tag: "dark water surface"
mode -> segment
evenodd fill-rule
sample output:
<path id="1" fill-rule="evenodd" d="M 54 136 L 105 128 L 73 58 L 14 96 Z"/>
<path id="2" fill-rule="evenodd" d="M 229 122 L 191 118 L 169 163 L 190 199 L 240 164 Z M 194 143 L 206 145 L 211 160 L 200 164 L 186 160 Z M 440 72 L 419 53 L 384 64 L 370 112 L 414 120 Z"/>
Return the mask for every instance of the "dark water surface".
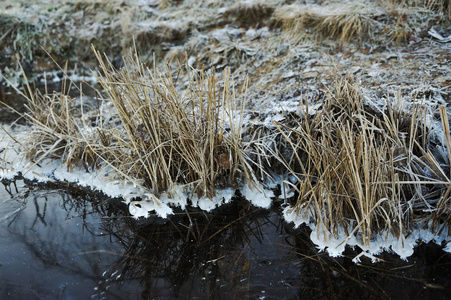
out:
<path id="1" fill-rule="evenodd" d="M 439 246 L 421 245 L 407 263 L 387 253 L 380 256 L 384 261 L 374 264 L 364 258 L 362 264 L 354 264 L 351 260 L 360 252 L 348 249 L 342 258 L 334 259 L 317 251 L 308 238 L 308 229 L 294 229 L 280 219 L 280 207 L 269 210 L 254 208 L 246 201 L 237 197 L 233 202 L 208 214 L 198 211 L 180 211 L 169 219 L 163 220 L 157 217 L 136 221 L 129 217 L 125 206 L 120 201 L 60 185 L 46 189 L 18 181 L 5 183 L 0 188 L 0 299 L 389 299 L 448 299 L 451 292 L 451 255 L 443 252 Z"/>

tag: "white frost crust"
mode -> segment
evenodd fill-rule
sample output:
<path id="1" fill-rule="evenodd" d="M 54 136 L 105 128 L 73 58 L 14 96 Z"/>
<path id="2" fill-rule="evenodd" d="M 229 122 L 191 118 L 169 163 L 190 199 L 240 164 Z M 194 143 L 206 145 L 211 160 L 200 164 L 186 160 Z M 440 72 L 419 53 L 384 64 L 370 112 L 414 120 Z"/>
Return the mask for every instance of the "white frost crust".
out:
<path id="1" fill-rule="evenodd" d="M 402 236 L 398 238 L 391 233 L 386 233 L 382 232 L 370 241 L 369 245 L 363 245 L 362 240 L 353 235 L 347 236 L 343 228 L 339 228 L 337 236 L 324 229 L 315 225 L 311 216 L 308 211 L 303 214 L 298 214 L 290 207 L 286 207 L 283 212 L 283 216 L 287 222 L 293 222 L 296 228 L 305 223 L 312 231 L 310 237 L 312 241 L 320 251 L 326 251 L 332 257 L 341 257 L 346 245 L 353 248 L 357 246 L 361 248 L 362 252 L 354 258 L 353 262 L 359 262 L 361 256 L 367 256 L 374 262 L 378 260 L 376 256 L 384 251 L 396 253 L 401 259 L 405 260 L 413 254 L 415 248 L 421 241 L 425 243 L 434 242 L 440 246 L 444 242 L 449 242 L 443 250 L 451 253 L 451 237 L 449 237 L 446 230 L 439 235 L 433 234 L 431 228 L 422 229 L 424 224 L 419 224 L 418 229 L 414 230 L 408 237 Z"/>
<path id="2" fill-rule="evenodd" d="M 268 208 L 270 207 L 272 202 L 271 198 L 274 197 L 274 193 L 270 190 L 264 188 L 263 186 L 259 185 L 256 187 L 251 187 L 250 188 L 248 184 L 245 184 L 240 190 L 241 194 L 249 201 L 255 206 L 264 208 Z"/>

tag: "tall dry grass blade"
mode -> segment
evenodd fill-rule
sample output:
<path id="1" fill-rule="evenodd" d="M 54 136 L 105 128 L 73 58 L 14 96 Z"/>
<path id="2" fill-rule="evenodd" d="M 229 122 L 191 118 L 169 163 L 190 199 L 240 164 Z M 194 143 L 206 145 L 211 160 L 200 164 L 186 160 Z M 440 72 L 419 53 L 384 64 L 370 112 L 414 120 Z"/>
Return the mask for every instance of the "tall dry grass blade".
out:
<path id="1" fill-rule="evenodd" d="M 217 187 L 235 186 L 245 181 L 257 187 L 255 175 L 247 160 L 241 140 L 242 112 L 236 105 L 235 93 L 229 87 L 230 71 L 226 69 L 223 74 L 224 87 L 220 88 L 214 75 L 207 75 L 202 70 L 197 72 L 188 68 L 179 72 L 186 72 L 190 79 L 187 89 L 181 89 L 173 79 L 169 69 L 163 74 L 157 69 L 151 70 L 142 64 L 137 55 L 124 59 L 124 67 L 116 71 L 100 53 L 95 52 L 103 73 L 99 75 L 99 80 L 113 106 L 112 116 L 118 120 L 109 128 L 102 128 L 102 144 L 94 146 L 100 156 L 115 168 L 119 177 L 130 178 L 142 181 L 145 187 L 157 195 L 169 191 L 177 184 L 183 185 L 193 193 L 200 197 L 204 196 L 211 197 L 215 196 Z M 108 141 L 104 141 L 107 136 L 111 136 Z"/>
<path id="2" fill-rule="evenodd" d="M 402 244 L 404 236 L 408 235 L 419 218 L 414 216 L 424 215 L 424 209 L 432 208 L 431 201 L 425 193 L 427 184 L 438 186 L 448 180 L 442 169 L 430 152 L 422 149 L 427 141 L 427 134 L 421 107 L 414 103 L 409 111 L 404 111 L 400 98 L 396 98 L 399 103 L 387 103 L 387 109 L 377 111 L 367 110 L 356 84 L 348 78 L 338 78 L 328 94 L 322 109 L 307 117 L 305 111 L 294 129 L 276 122 L 275 124 L 287 146 L 293 149 L 292 159 L 278 158 L 282 163 L 298 180 L 296 190 L 300 194 L 291 212 L 307 217 L 309 214 L 317 226 L 317 235 L 326 238 L 339 235 L 341 229 L 348 235 L 356 235 L 364 245 L 368 245 L 376 234 L 392 234 L 398 237 Z M 424 174 L 426 168 L 432 174 L 437 174 L 436 178 L 430 178 Z M 444 197 L 440 203 L 442 207 L 446 207 Z M 423 153 L 423 158 L 417 158 L 417 153 Z"/>

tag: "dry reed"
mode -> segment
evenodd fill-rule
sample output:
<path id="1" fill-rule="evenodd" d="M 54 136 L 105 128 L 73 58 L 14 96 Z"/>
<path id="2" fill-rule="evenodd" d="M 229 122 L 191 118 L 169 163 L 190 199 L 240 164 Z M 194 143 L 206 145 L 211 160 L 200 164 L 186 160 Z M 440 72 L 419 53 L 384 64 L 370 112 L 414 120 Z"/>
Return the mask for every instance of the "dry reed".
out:
<path id="1" fill-rule="evenodd" d="M 274 22 L 281 25 L 284 30 L 292 39 L 296 40 L 308 31 L 312 32 L 316 35 L 325 38 L 335 39 L 343 43 L 347 43 L 354 39 L 360 39 L 366 36 L 371 36 L 372 32 L 372 20 L 369 13 L 360 8 L 350 7 L 352 6 L 340 7 L 338 12 L 331 9 L 322 10 L 301 6 L 287 6 L 276 11 L 274 18 Z"/>
<path id="2" fill-rule="evenodd" d="M 248 164 L 241 141 L 242 108 L 240 113 L 234 94 L 230 87 L 228 69 L 223 73 L 224 87 L 220 88 L 214 76 L 199 72 L 190 71 L 188 66 L 189 78 L 188 88 L 182 92 L 178 90 L 175 82 L 169 71 L 165 75 L 156 69 L 152 70 L 144 66 L 137 56 L 126 58 L 122 69 L 116 71 L 109 62 L 96 52 L 103 75 L 98 78 L 101 85 L 114 107 L 112 113 L 117 120 L 116 124 L 105 122 L 99 133 L 103 142 L 93 146 L 98 156 L 109 166 L 116 170 L 118 175 L 134 182 L 158 195 L 164 191 L 170 191 L 175 184 L 184 184 L 191 191 L 199 196 L 214 197 L 217 186 L 234 186 L 246 180 L 251 184 L 254 180 L 253 172 Z"/>
<path id="3" fill-rule="evenodd" d="M 405 112 L 396 104 L 387 103 L 388 108 L 384 111 L 372 112 L 366 109 L 357 86 L 348 79 L 338 78 L 323 105 L 322 109 L 310 115 L 308 109 L 308 103 L 304 103 L 305 111 L 303 117 L 294 129 L 282 124 L 276 123 L 279 130 L 285 138 L 285 144 L 293 149 L 291 157 L 280 157 L 281 161 L 298 182 L 293 186 L 298 193 L 298 199 L 292 210 L 299 216 L 310 216 L 325 238 L 331 234 L 337 236 L 342 228 L 347 235 L 357 235 L 367 246 L 376 234 L 391 232 L 400 239 L 409 233 L 414 222 L 418 222 L 425 218 L 431 218 L 435 221 L 445 219 L 447 226 L 435 227 L 436 232 L 450 225 L 449 205 L 450 181 L 431 153 L 426 154 L 427 132 L 424 122 L 424 115 L 418 104 L 414 105 L 410 111 Z M 428 185 L 439 186 L 439 191 L 434 201 L 427 191 Z M 429 177 L 418 165 L 424 166 L 442 176 Z M 447 124 L 446 112 L 441 108 L 443 124 Z M 447 149 L 451 149 L 451 141 L 447 138 Z M 434 214 L 424 214 L 425 209 L 431 210 Z"/>
<path id="4" fill-rule="evenodd" d="M 83 133 L 83 124 L 82 120 L 83 112 L 83 107 L 78 106 L 75 98 L 68 95 L 68 92 L 74 84 L 72 81 L 67 78 L 67 65 L 63 72 L 65 76 L 62 82 L 61 88 L 61 92 L 54 91 L 50 94 L 47 90 L 47 84 L 45 81 L 45 92 L 43 93 L 37 89 L 32 88 L 24 71 L 20 65 L 26 83 L 25 91 L 21 92 L 19 89 L 15 88 L 17 92 L 26 98 L 27 102 L 26 104 L 27 112 L 23 114 L 16 112 L 31 125 L 31 130 L 27 141 L 21 144 L 25 151 L 26 158 L 35 164 L 37 164 L 46 159 L 61 159 L 69 171 L 73 171 L 74 166 L 84 167 L 87 171 L 96 164 L 96 159 L 94 154 L 89 146 L 90 143 L 94 142 L 95 137 Z"/>

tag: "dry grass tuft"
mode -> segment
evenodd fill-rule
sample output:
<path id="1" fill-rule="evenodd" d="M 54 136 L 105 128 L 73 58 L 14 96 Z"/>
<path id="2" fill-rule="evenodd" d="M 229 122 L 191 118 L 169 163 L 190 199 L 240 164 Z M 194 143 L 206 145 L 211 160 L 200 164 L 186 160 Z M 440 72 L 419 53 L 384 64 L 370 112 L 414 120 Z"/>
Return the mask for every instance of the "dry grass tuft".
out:
<path id="1" fill-rule="evenodd" d="M 409 36 L 410 36 L 412 32 L 406 24 L 402 24 L 398 23 L 389 31 L 389 34 L 390 40 L 396 42 L 399 46 L 399 44 L 408 42 Z"/>
<path id="2" fill-rule="evenodd" d="M 214 76 L 199 72 L 191 72 L 188 87 L 181 93 L 177 88 L 177 84 L 169 72 L 164 74 L 157 70 L 151 70 L 143 65 L 136 56 L 125 59 L 124 67 L 116 71 L 109 62 L 96 52 L 104 76 L 99 76 L 99 82 L 115 108 L 111 112 L 116 121 L 107 123 L 99 130 L 102 142 L 94 146 L 97 155 L 109 166 L 116 170 L 119 176 L 137 183 L 157 195 L 164 191 L 170 191 L 174 184 L 183 184 L 199 196 L 214 197 L 217 186 L 235 186 L 246 179 L 251 184 L 254 180 L 253 173 L 246 159 L 241 142 L 241 119 L 234 95 L 229 83 L 229 70 L 224 71 L 224 88 L 220 87 Z"/>
<path id="3" fill-rule="evenodd" d="M 24 145 L 27 158 L 36 164 L 45 159 L 61 159 L 71 172 L 76 165 L 85 167 L 88 172 L 93 167 L 113 168 L 114 176 L 134 183 L 157 196 L 163 192 L 170 192 L 174 185 L 184 184 L 187 191 L 202 197 L 215 197 L 217 188 L 234 187 L 246 183 L 257 189 L 258 184 L 241 140 L 241 134 L 245 100 L 238 106 L 234 91 L 229 80 L 231 70 L 225 69 L 220 83 L 216 82 L 216 75 L 208 75 L 203 71 L 193 71 L 186 65 L 186 70 L 181 67 L 173 72 L 178 76 L 182 71 L 190 80 L 179 84 L 168 69 L 164 74 L 154 67 L 153 71 L 142 63 L 137 55 L 124 58 L 124 66 L 118 70 L 98 52 L 94 52 L 100 64 L 98 80 L 106 96 L 102 108 L 91 110 L 94 116 L 84 115 L 82 101 L 79 105 L 74 99 L 63 92 L 68 91 L 73 83 L 64 81 L 61 94 L 35 91 L 27 84 L 28 113 L 22 115 L 33 125 L 29 140 Z M 97 121 L 88 124 L 86 116 Z"/>
<path id="4" fill-rule="evenodd" d="M 335 39 L 344 43 L 349 42 L 354 39 L 360 39 L 367 36 L 371 36 L 372 32 L 372 21 L 369 13 L 361 8 L 357 8 L 353 6 L 340 7 L 339 9 L 325 8 L 326 9 L 312 8 L 305 6 L 294 6 L 290 5 L 282 8 L 276 11 L 274 18 L 275 24 L 281 24 L 282 28 L 287 32 L 290 37 L 295 39 L 304 33 L 311 31 L 315 34 L 325 38 Z"/>
<path id="5" fill-rule="evenodd" d="M 404 7 L 423 7 L 441 14 L 450 16 L 451 12 L 451 5 L 449 0 L 385 0 L 385 4 L 391 7 L 391 8 L 395 8 L 395 6 Z"/>
<path id="6" fill-rule="evenodd" d="M 239 24 L 242 26 L 253 26 L 258 24 L 262 25 L 261 24 L 271 17 L 275 10 L 275 5 L 267 1 L 245 1 L 237 3 L 231 7 L 225 12 L 224 16 L 234 20 L 234 22 Z"/>
<path id="7" fill-rule="evenodd" d="M 273 21 L 277 26 L 281 26 L 284 31 L 288 36 L 291 40 L 297 41 L 301 40 L 305 35 L 308 29 L 309 31 L 316 26 L 320 20 L 320 16 L 308 10 L 306 7 L 300 6 L 289 5 L 276 10 L 274 14 Z"/>
<path id="8" fill-rule="evenodd" d="M 322 36 L 339 40 L 341 42 L 349 42 L 354 38 L 361 39 L 362 37 L 371 36 L 371 18 L 366 14 L 362 12 L 356 11 L 352 11 L 354 12 L 326 16 L 320 19 L 318 23 L 314 28 L 314 30 L 322 35 Z"/>
<path id="9" fill-rule="evenodd" d="M 25 149 L 26 158 L 36 164 L 45 159 L 61 159 L 69 171 L 73 170 L 74 166 L 82 166 L 88 171 L 90 167 L 95 167 L 96 163 L 96 159 L 94 154 L 88 144 L 93 142 L 94 137 L 84 134 L 82 130 L 83 126 L 81 119 L 83 114 L 82 111 L 83 107 L 76 106 L 76 99 L 66 94 L 74 83 L 66 78 L 62 82 L 61 92 L 48 93 L 47 90 L 43 93 L 37 89 L 32 89 L 22 68 L 26 84 L 26 94 L 16 90 L 27 99 L 26 109 L 29 111 L 21 116 L 31 124 L 31 131 L 29 135 L 29 139 L 22 145 Z M 66 69 L 63 74 L 67 74 Z"/>
<path id="10" fill-rule="evenodd" d="M 408 113 L 402 110 L 400 103 L 391 104 L 387 103 L 387 110 L 376 112 L 365 109 L 363 99 L 357 86 L 347 78 L 338 78 L 319 112 L 309 113 L 308 103 L 304 103 L 304 116 L 293 129 L 279 123 L 275 123 L 285 139 L 285 144 L 293 149 L 292 156 L 279 159 L 299 182 L 294 186 L 299 196 L 293 210 L 300 216 L 311 216 L 319 229 L 327 236 L 331 233 L 337 236 L 340 229 L 344 229 L 346 234 L 359 236 L 364 244 L 369 244 L 375 233 L 390 232 L 401 238 L 412 229 L 412 223 L 425 217 L 424 210 L 428 209 L 443 216 L 444 211 L 449 226 L 449 205 L 450 181 L 432 154 L 421 157 L 415 153 L 424 153 L 427 137 L 422 110 L 415 104 Z M 441 200 L 437 203 L 428 192 L 427 183 L 439 189 L 435 197 Z M 438 216 L 427 214 L 434 220 L 438 220 Z M 431 173 L 443 176 L 426 176 Z M 426 165 L 430 172 L 424 171 Z"/>

